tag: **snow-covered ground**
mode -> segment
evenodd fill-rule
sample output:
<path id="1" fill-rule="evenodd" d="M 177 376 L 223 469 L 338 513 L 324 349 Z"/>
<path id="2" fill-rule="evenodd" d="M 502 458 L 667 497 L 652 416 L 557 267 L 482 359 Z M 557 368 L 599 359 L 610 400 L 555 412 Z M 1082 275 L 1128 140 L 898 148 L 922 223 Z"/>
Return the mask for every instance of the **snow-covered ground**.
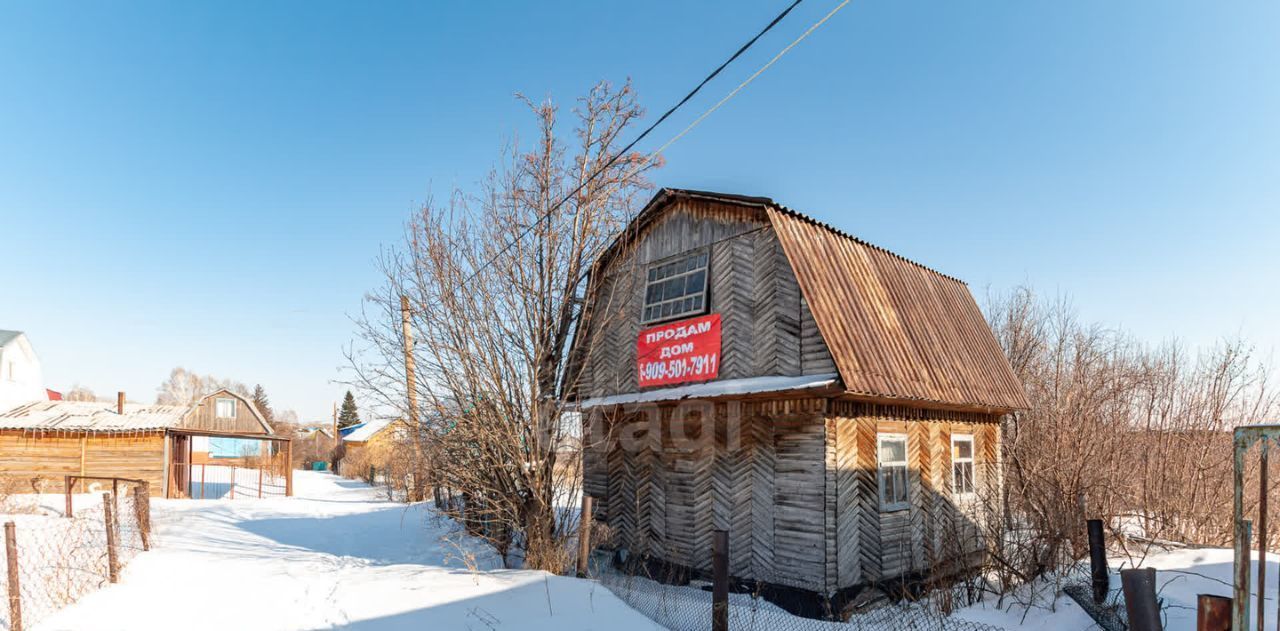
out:
<path id="1" fill-rule="evenodd" d="M 488 631 L 502 629 L 607 629 L 611 631 L 653 630 L 661 627 L 623 603 L 600 583 L 532 571 L 505 570 L 485 547 L 458 534 L 452 521 L 431 517 L 427 505 L 406 506 L 385 501 L 380 490 L 326 473 L 297 471 L 294 498 L 218 500 L 154 500 L 157 549 L 137 556 L 124 570 L 121 582 L 90 594 L 68 608 L 40 622 L 37 631 L 117 629 L 309 629 L 351 628 L 372 631 L 438 629 Z M 1156 552 L 1142 563 L 1156 569 L 1171 631 L 1194 629 L 1196 593 L 1230 594 L 1231 550 L 1211 549 Z M 957 618 L 1008 629 L 1071 630 L 1092 628 L 1092 620 L 1066 596 L 1058 598 L 1053 609 L 995 608 L 991 601 L 961 610 Z M 1276 607 L 1277 562 L 1268 563 L 1268 611 Z M 1112 568 L 1128 567 L 1127 560 L 1112 558 Z M 703 592 L 694 589 L 689 598 L 706 598 Z"/>
<path id="2" fill-rule="evenodd" d="M 295 497 L 257 500 L 157 500 L 153 503 L 157 548 L 134 559 L 124 570 L 120 583 L 88 595 L 74 605 L 42 621 L 37 630 L 174 629 L 314 629 L 347 628 L 371 631 L 439 629 L 653 630 L 656 626 L 594 582 L 529 571 L 501 570 L 498 562 L 476 543 L 441 541 L 453 529 L 449 521 L 432 519 L 423 505 L 410 507 L 381 500 L 376 489 L 326 473 L 295 471 Z M 470 571 L 463 559 L 472 554 L 480 572 Z"/>

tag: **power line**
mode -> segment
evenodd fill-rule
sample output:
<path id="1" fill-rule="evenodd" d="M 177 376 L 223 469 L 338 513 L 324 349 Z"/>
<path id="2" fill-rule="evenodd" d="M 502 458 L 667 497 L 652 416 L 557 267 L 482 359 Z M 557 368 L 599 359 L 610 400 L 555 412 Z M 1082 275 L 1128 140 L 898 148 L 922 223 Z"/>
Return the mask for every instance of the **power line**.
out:
<path id="1" fill-rule="evenodd" d="M 537 223 L 547 219 L 564 204 L 602 173 L 612 166 L 632 148 L 677 110 L 697 94 L 700 90 L 747 50 L 798 6 L 804 0 L 795 0 L 775 17 L 759 32 L 744 44 L 705 78 L 678 102 L 661 115 L 658 119 L 605 163 L 602 167 L 594 171 L 573 190 L 523 230 L 513 239 L 472 273 L 464 285 L 468 284 L 487 267 L 527 235 Z M 699 121 L 715 109 L 714 108 L 700 116 Z M 651 154 L 644 164 L 652 160 L 655 154 Z M 662 147 L 667 148 L 674 139 Z M 689 126 L 681 135 L 688 132 Z M 751 78 L 762 72 L 763 68 Z"/>
<path id="2" fill-rule="evenodd" d="M 844 0 L 780 51 L 759 69 L 699 116 L 682 130 L 657 149 L 652 152 L 629 173 L 623 179 L 629 178 L 652 161 L 679 139 L 686 135 L 712 113 L 721 107 L 739 93 L 782 57 L 826 22 L 848 4 L 852 0 Z M 583 280 L 591 272 L 588 268 L 578 280 Z"/>

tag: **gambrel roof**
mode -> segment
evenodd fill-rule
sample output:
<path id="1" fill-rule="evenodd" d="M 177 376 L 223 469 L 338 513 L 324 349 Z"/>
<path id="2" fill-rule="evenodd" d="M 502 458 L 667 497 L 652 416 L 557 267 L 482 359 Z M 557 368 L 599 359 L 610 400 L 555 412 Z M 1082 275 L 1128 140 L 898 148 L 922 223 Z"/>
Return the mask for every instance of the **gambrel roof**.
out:
<path id="1" fill-rule="evenodd" d="M 775 231 L 816 324 L 834 360 L 844 389 L 850 396 L 999 411 L 1028 408 L 1025 393 L 965 283 L 928 268 L 765 198 L 678 189 L 661 189 L 598 261 L 593 276 L 628 244 L 638 242 L 650 225 L 683 198 L 754 209 Z"/>

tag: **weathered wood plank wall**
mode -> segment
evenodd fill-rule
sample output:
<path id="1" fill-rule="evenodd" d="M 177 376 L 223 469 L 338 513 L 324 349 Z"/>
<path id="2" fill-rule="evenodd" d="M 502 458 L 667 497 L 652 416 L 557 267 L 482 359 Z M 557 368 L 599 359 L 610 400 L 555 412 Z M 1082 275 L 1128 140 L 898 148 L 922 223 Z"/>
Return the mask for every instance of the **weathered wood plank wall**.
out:
<path id="1" fill-rule="evenodd" d="M 180 428 L 196 431 L 204 431 L 230 433 L 259 434 L 267 434 L 266 430 L 261 425 L 248 405 L 238 397 L 226 396 L 236 402 L 236 416 L 232 418 L 220 418 L 216 416 L 216 400 L 221 397 L 215 396 L 210 396 L 188 414 L 180 424 Z"/>
<path id="2" fill-rule="evenodd" d="M 945 556 L 942 539 L 962 539 L 967 545 L 981 544 L 977 524 L 981 517 L 979 497 L 955 497 L 952 491 L 951 435 L 956 432 L 975 436 L 975 485 L 992 492 L 999 487 L 999 416 L 991 415 L 836 401 L 831 404 L 831 416 L 835 421 L 836 460 L 841 469 L 836 476 L 837 520 L 836 537 L 827 544 L 834 547 L 839 567 L 837 588 L 924 571 Z M 879 501 L 877 439 L 879 433 L 907 434 L 908 444 L 909 507 L 903 510 L 881 511 Z"/>
<path id="3" fill-rule="evenodd" d="M 102 434 L 34 433 L 17 430 L 0 431 L 0 477 L 11 479 L 37 479 L 45 491 L 61 490 L 64 475 L 78 475 L 145 479 L 152 483 L 155 494 L 159 493 L 164 475 L 163 432 L 114 435 Z M 34 491 L 30 485 L 18 485 L 17 491 Z"/>
<path id="4" fill-rule="evenodd" d="M 799 285 L 775 233 L 760 211 L 695 200 L 683 200 L 680 207 L 658 218 L 631 250 L 617 257 L 599 280 L 587 350 L 579 380 L 579 396 L 586 398 L 637 391 L 638 385 L 635 364 L 636 340 L 640 331 L 645 281 L 649 264 L 708 247 L 710 252 L 708 288 L 711 312 L 722 315 L 722 346 L 719 376 L 720 380 L 769 375 L 823 374 L 836 372 L 835 364 L 800 293 Z"/>
<path id="5" fill-rule="evenodd" d="M 998 489 L 998 417 L 819 399 L 716 403 L 705 426 L 695 411 L 684 424 L 671 424 L 675 408 L 663 406 L 657 421 L 636 413 L 612 419 L 613 441 L 605 451 L 588 449 L 587 462 L 608 462 L 603 475 L 588 474 L 587 493 L 603 488 L 615 544 L 683 566 L 710 571 L 710 532 L 721 528 L 730 531 L 730 566 L 732 575 L 826 593 L 850 586 L 926 570 L 955 551 L 945 548 L 944 539 L 965 536 L 978 543 L 976 500 L 952 497 L 950 438 L 954 432 L 974 435 L 976 485 Z M 888 512 L 880 510 L 877 471 L 877 434 L 887 432 L 908 435 L 909 508 Z M 661 440 L 651 432 L 660 427 Z"/>

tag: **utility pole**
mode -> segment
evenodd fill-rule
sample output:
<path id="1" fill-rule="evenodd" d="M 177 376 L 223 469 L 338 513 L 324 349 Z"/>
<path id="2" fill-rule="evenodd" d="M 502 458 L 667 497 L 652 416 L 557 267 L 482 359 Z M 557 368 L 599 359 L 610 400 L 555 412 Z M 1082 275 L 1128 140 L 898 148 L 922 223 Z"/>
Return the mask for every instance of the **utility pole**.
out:
<path id="1" fill-rule="evenodd" d="M 401 294 L 400 299 L 401 306 L 402 334 L 406 375 L 406 399 L 408 410 L 408 417 L 415 458 L 413 488 L 409 498 L 412 502 L 422 500 L 424 496 L 424 467 L 416 395 L 415 359 L 413 353 L 414 344 L 412 331 L 410 302 L 408 296 Z"/>

